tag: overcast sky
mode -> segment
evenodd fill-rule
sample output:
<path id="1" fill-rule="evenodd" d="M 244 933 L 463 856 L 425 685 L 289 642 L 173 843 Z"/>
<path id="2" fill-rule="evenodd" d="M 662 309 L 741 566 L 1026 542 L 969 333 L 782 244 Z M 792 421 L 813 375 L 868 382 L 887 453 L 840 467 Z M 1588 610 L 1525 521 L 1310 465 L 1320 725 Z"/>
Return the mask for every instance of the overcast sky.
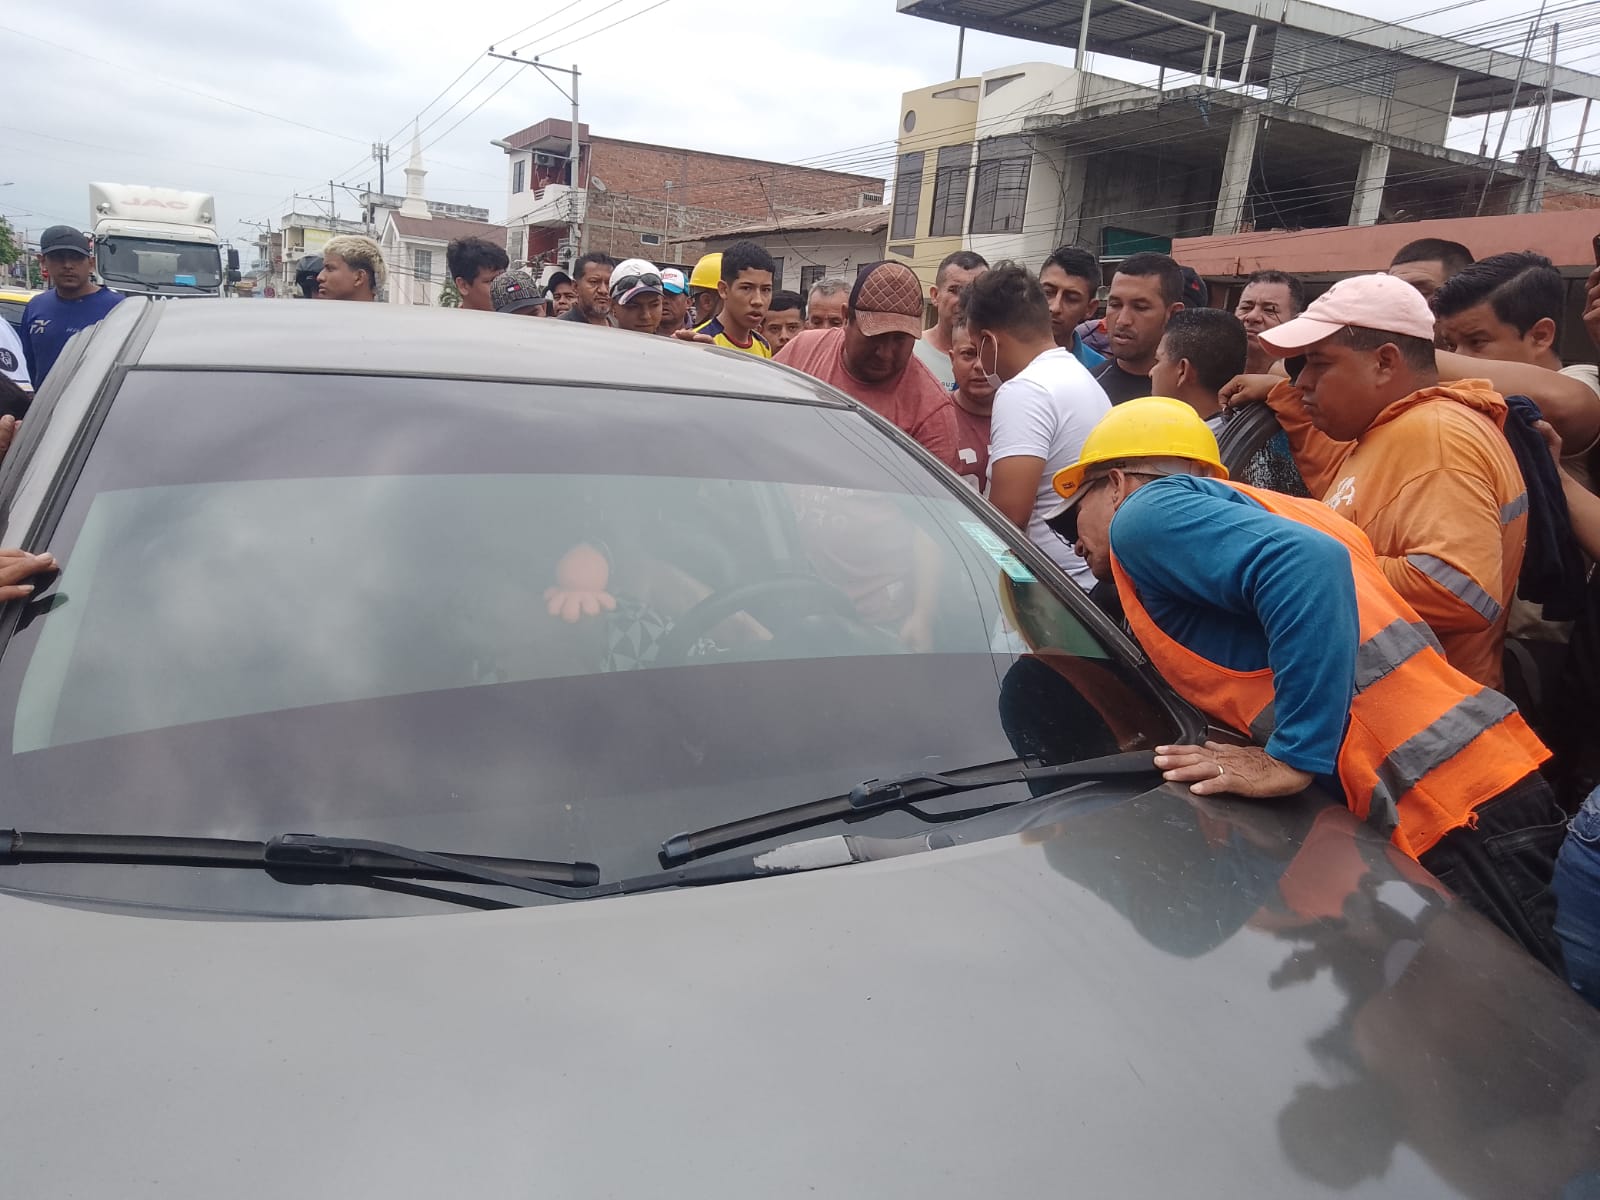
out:
<path id="1" fill-rule="evenodd" d="M 249 242 L 245 219 L 279 221 L 295 191 L 326 195 L 329 177 L 355 185 L 377 180 L 369 143 L 390 139 L 389 191 L 401 190 L 413 115 L 421 112 L 429 198 L 482 205 L 502 220 L 506 203 L 504 157 L 488 141 L 568 110 L 566 101 L 534 71 L 481 59 L 488 45 L 520 46 L 582 69 L 583 118 L 595 133 L 789 162 L 808 161 L 870 174 L 889 175 L 901 93 L 954 75 L 957 30 L 896 13 L 894 0 L 800 0 L 731 4 L 724 0 L 469 0 L 421 5 L 389 0 L 277 0 L 267 5 L 195 5 L 189 0 L 59 0 L 8 7 L 0 18 L 10 99 L 0 123 L 1 214 L 33 234 L 53 222 L 85 223 L 89 180 L 146 183 L 214 192 L 223 236 Z M 1517 50 L 1536 5 L 1490 0 L 1449 7 L 1416 0 L 1398 10 L 1384 0 L 1354 0 L 1338 7 Z M 1026 60 L 1069 61 L 1070 50 L 969 33 L 967 74 Z M 1571 0 L 1551 0 L 1563 22 L 1562 65 L 1600 73 L 1593 24 Z M 1581 105 L 1557 110 L 1553 148 L 1571 150 Z M 1094 69 L 1137 81 L 1154 78 L 1153 68 L 1101 58 Z M 1585 158 L 1600 160 L 1599 113 L 1591 124 Z M 1475 150 L 1482 121 L 1452 139 Z M 1507 150 L 1526 139 L 1514 123 Z M 356 215 L 345 195 L 340 215 Z M 432 104 L 465 67 L 468 73 Z"/>

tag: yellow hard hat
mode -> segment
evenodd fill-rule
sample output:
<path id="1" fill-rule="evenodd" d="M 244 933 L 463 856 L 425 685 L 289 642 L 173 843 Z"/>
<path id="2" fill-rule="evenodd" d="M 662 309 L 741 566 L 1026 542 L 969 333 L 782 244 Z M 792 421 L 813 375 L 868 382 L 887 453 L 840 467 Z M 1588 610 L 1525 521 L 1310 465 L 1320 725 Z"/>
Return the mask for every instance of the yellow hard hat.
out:
<path id="1" fill-rule="evenodd" d="M 1075 501 L 1090 468 L 1098 464 L 1140 458 L 1184 458 L 1205 466 L 1210 476 L 1226 480 L 1229 474 L 1221 462 L 1217 441 L 1206 423 L 1191 406 L 1177 399 L 1145 396 L 1113 407 L 1087 435 L 1079 460 L 1053 475 L 1053 488 L 1066 501 L 1051 516 L 1064 512 Z"/>
<path id="2" fill-rule="evenodd" d="M 695 265 L 690 278 L 689 287 L 691 292 L 717 290 L 721 277 L 723 255 L 720 251 L 702 256 Z"/>

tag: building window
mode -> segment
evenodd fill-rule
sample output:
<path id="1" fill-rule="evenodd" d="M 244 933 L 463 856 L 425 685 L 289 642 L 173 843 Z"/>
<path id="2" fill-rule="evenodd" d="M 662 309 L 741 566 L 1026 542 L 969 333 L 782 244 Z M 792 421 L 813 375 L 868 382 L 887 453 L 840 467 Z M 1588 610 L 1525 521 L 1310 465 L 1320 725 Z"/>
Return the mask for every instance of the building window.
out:
<path id="1" fill-rule="evenodd" d="M 986 139 L 980 143 L 970 233 L 977 234 L 1019 232 L 1023 227 L 1031 171 L 1032 147 L 1026 138 L 1013 136 Z"/>
<path id="2" fill-rule="evenodd" d="M 512 189 L 514 193 L 524 192 L 526 185 L 526 161 L 519 158 L 513 162 L 513 174 Z"/>
<path id="3" fill-rule="evenodd" d="M 784 274 L 784 258 L 780 256 L 774 256 L 773 286 L 774 290 L 781 290 L 783 286 Z"/>
<path id="4" fill-rule="evenodd" d="M 971 143 L 939 148 L 929 231 L 929 237 L 944 237 L 959 236 L 963 230 L 972 153 Z"/>
<path id="5" fill-rule="evenodd" d="M 895 182 L 891 234 L 892 238 L 912 238 L 916 237 L 917 214 L 920 204 L 924 156 L 922 152 L 904 154 L 899 157 Z"/>
<path id="6" fill-rule="evenodd" d="M 414 249 L 412 262 L 414 278 L 417 286 L 413 294 L 415 303 L 425 305 L 432 303 L 429 290 L 432 280 L 432 267 L 433 251 L 424 249 Z"/>
<path id="7" fill-rule="evenodd" d="M 508 258 L 514 263 L 523 260 L 524 254 L 524 243 L 525 231 L 519 228 L 508 230 L 507 245 Z"/>
<path id="8" fill-rule="evenodd" d="M 819 265 L 810 265 L 802 267 L 800 275 L 800 293 L 808 305 L 811 288 L 825 276 L 826 267 Z"/>

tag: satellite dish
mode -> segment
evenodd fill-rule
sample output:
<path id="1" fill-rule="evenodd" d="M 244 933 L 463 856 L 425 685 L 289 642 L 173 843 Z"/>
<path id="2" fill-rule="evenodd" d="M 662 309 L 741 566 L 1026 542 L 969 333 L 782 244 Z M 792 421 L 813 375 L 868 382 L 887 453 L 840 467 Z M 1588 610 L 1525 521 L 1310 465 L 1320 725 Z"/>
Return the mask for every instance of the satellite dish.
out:
<path id="1" fill-rule="evenodd" d="M 590 183 L 599 193 L 604 194 L 608 192 L 607 186 L 604 181 L 597 177 L 591 177 Z"/>

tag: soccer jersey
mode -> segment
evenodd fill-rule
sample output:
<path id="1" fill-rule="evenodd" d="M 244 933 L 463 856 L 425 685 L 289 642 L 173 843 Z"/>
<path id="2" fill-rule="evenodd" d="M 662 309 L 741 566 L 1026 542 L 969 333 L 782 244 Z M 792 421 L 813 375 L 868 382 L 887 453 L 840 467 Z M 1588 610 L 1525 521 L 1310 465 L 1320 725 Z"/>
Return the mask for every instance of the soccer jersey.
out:
<path id="1" fill-rule="evenodd" d="M 763 337 L 758 333 L 752 333 L 750 342 L 742 345 L 732 340 L 719 318 L 715 318 L 710 321 L 697 327 L 695 332 L 712 338 L 715 344 L 722 347 L 747 353 L 757 357 L 769 359 L 773 357 L 770 347 Z"/>

